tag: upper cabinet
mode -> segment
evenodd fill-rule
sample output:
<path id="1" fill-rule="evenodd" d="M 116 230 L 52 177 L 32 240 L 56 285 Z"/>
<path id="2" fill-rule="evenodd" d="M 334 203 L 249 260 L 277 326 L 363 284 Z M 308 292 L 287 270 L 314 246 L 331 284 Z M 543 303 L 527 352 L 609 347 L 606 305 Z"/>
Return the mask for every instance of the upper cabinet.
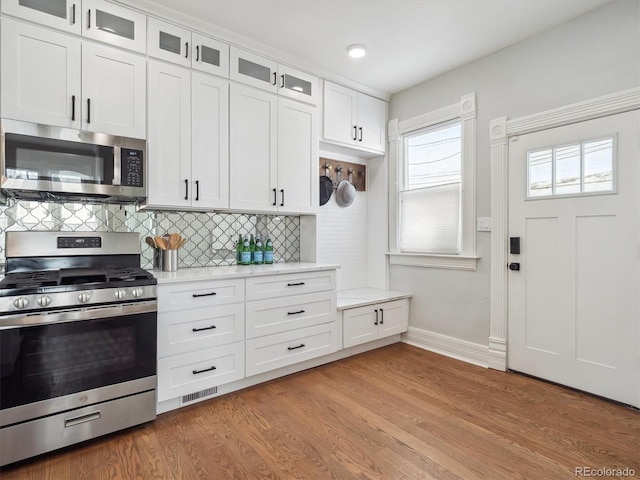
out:
<path id="1" fill-rule="evenodd" d="M 112 45 L 146 54 L 146 16 L 142 14 L 117 5 L 109 3 L 104 0 L 2 0 L 2 13 L 10 15 L 71 33 L 77 34 Z"/>
<path id="2" fill-rule="evenodd" d="M 146 53 L 146 16 L 142 14 L 113 4 L 107 3 L 103 0 L 82 0 L 83 17 L 82 26 L 82 35 L 111 45 L 136 51 L 142 53 Z"/>
<path id="3" fill-rule="evenodd" d="M 341 86 L 325 81 L 324 90 L 323 139 L 330 142 L 374 153 L 384 154 L 386 149 L 386 102 Z"/>
<path id="4" fill-rule="evenodd" d="M 150 56 L 209 73 L 224 77 L 229 77 L 229 46 L 224 43 L 181 27 L 153 18 L 149 18 L 148 31 L 148 52 Z"/>
<path id="5" fill-rule="evenodd" d="M 230 54 L 230 78 L 237 81 L 310 104 L 317 105 L 319 100 L 319 82 L 318 78 L 261 56 L 235 47 L 231 47 Z"/>
<path id="6" fill-rule="evenodd" d="M 22 18 L 33 22 L 47 25 L 54 28 L 77 34 L 81 34 L 81 4 L 80 0 L 1 0 L 1 5 L 2 13 Z"/>
<path id="7" fill-rule="evenodd" d="M 146 138 L 146 62 L 143 56 L 88 42 L 82 42 L 73 36 L 32 25 L 25 24 L 9 18 L 2 18 L 1 96 L 2 104 L 1 117 L 135 138 Z"/>

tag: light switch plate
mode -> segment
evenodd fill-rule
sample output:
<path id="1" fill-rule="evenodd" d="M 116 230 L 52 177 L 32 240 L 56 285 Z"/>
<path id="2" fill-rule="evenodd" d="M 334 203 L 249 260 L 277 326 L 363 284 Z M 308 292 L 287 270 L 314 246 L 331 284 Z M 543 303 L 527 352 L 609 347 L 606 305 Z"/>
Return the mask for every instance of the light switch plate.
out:
<path id="1" fill-rule="evenodd" d="M 477 231 L 484 232 L 490 232 L 491 230 L 491 217 L 477 217 Z"/>

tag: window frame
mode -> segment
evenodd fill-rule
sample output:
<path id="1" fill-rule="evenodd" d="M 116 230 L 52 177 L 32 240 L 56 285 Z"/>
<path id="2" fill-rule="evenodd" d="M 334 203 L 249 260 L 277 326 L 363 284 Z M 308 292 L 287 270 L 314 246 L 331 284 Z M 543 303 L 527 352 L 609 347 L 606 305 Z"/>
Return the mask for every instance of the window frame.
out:
<path id="1" fill-rule="evenodd" d="M 475 270 L 478 258 L 476 254 L 476 168 L 476 104 L 475 91 L 461 97 L 459 102 L 406 120 L 393 119 L 389 123 L 389 162 L 390 174 L 389 237 L 390 249 L 388 255 L 390 265 L 403 265 L 420 267 L 468 270 Z M 459 254 L 406 253 L 399 250 L 400 223 L 400 192 L 404 184 L 405 152 L 404 138 L 409 134 L 414 134 L 426 129 L 453 122 L 458 120 L 461 124 L 462 146 L 461 250 Z"/>

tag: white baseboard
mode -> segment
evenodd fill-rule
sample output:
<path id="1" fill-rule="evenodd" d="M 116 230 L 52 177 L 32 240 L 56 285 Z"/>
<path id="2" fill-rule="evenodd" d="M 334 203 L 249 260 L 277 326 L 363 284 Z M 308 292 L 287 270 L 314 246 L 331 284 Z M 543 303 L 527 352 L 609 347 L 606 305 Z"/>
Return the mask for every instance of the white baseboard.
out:
<path id="1" fill-rule="evenodd" d="M 402 335 L 402 341 L 405 343 L 469 363 L 487 368 L 489 367 L 489 346 L 478 344 L 425 330 L 413 327 L 409 327 L 407 332 Z"/>

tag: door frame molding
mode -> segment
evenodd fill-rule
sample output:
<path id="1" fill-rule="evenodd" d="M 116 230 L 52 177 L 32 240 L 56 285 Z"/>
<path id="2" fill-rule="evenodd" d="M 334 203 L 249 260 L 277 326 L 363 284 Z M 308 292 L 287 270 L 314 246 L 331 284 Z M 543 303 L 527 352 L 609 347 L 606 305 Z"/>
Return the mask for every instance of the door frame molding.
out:
<path id="1" fill-rule="evenodd" d="M 509 120 L 507 116 L 490 120 L 491 184 L 491 210 L 492 214 L 490 302 L 489 368 L 507 370 L 508 286 L 508 198 L 509 186 L 508 167 L 509 163 L 508 152 L 508 142 L 512 137 L 634 110 L 640 109 L 640 87 L 634 88 L 522 117 Z"/>

